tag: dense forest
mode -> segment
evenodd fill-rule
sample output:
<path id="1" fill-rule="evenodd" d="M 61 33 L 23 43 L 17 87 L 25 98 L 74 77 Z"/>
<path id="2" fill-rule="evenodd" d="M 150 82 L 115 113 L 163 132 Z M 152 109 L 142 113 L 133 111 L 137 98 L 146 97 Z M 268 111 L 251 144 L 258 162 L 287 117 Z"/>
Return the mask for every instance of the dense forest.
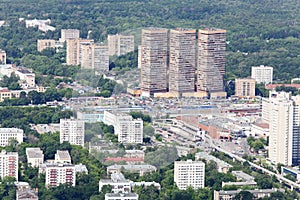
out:
<path id="1" fill-rule="evenodd" d="M 215 27 L 227 29 L 227 57 L 226 76 L 227 80 L 250 75 L 250 67 L 254 65 L 269 65 L 274 67 L 274 78 L 278 81 L 288 81 L 292 78 L 300 77 L 300 53 L 300 26 L 299 22 L 300 14 L 300 3 L 296 0 L 289 0 L 281 1 L 267 0 L 263 1 L 255 0 L 173 0 L 166 1 L 152 0 L 139 1 L 135 0 L 52 0 L 45 1 L 37 0 L 1 0 L 0 5 L 0 20 L 6 20 L 10 26 L 0 27 L 0 48 L 5 49 L 11 62 L 20 63 L 20 59 L 36 52 L 36 39 L 41 38 L 59 38 L 61 28 L 76 28 L 81 30 L 81 37 L 87 37 L 89 31 L 89 37 L 99 41 L 105 41 L 107 34 L 123 33 L 140 34 L 141 28 L 152 26 L 170 28 L 182 27 L 195 28 Z M 33 19 L 52 19 L 52 25 L 56 27 L 56 31 L 43 34 L 34 28 L 26 29 L 24 23 L 19 23 L 18 18 Z M 46 59 L 45 65 L 49 65 Z"/>

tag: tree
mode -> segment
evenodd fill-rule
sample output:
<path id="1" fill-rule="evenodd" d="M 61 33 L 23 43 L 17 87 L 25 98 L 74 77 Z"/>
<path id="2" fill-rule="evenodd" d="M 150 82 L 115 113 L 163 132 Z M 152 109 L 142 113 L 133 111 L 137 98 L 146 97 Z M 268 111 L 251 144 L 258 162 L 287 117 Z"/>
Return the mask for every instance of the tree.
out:
<path id="1" fill-rule="evenodd" d="M 253 194 L 248 191 L 242 191 L 238 193 L 234 198 L 234 200 L 253 200 L 254 198 Z"/>
<path id="2" fill-rule="evenodd" d="M 143 128 L 143 132 L 144 136 L 149 136 L 149 137 L 153 136 L 155 131 L 153 127 L 150 125 L 145 126 Z"/>

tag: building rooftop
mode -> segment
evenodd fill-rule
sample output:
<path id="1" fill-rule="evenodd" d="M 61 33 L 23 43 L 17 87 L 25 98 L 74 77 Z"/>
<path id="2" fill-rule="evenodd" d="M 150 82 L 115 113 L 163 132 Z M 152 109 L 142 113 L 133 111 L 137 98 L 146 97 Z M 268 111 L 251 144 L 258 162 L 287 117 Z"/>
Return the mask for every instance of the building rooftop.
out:
<path id="1" fill-rule="evenodd" d="M 282 189 L 273 188 L 271 189 L 261 189 L 249 190 L 245 190 L 253 194 L 266 193 L 270 193 L 278 191 L 283 192 L 285 191 Z M 228 194 L 229 195 L 236 194 L 242 191 L 243 190 L 231 190 L 223 191 L 225 190 L 222 190 L 218 191 L 220 195 L 224 195 Z"/>
<path id="2" fill-rule="evenodd" d="M 23 190 L 17 190 L 17 196 L 16 198 L 20 200 L 30 200 L 28 199 L 32 200 L 30 199 L 34 200 L 39 198 L 38 197 L 35 191 L 34 191 L 30 189 L 25 189 Z"/>
<path id="3" fill-rule="evenodd" d="M 58 150 L 57 151 L 56 155 L 60 157 L 58 158 L 61 160 L 71 160 L 71 157 L 68 151 L 64 151 Z"/>
<path id="4" fill-rule="evenodd" d="M 110 197 L 116 197 L 114 198 L 123 197 L 138 197 L 138 194 L 134 193 L 106 193 L 105 196 Z"/>
<path id="5" fill-rule="evenodd" d="M 28 158 L 43 158 L 43 151 L 39 148 L 26 148 L 26 154 Z"/>
<path id="6" fill-rule="evenodd" d="M 123 168 L 126 170 L 152 170 L 154 171 L 158 169 L 155 166 L 151 165 L 115 165 L 117 164 L 107 167 L 107 170 L 121 170 Z"/>
<path id="7" fill-rule="evenodd" d="M 227 167 L 229 168 L 233 166 L 229 164 L 228 163 L 213 156 L 208 154 L 207 152 L 199 152 L 195 154 L 196 159 L 197 157 L 200 158 L 210 161 L 212 161 L 216 162 L 219 167 Z"/>
<path id="8" fill-rule="evenodd" d="M 236 177 L 241 179 L 245 181 L 253 181 L 254 179 L 254 177 L 249 175 L 250 174 L 247 174 L 241 171 L 232 171 L 232 175 L 233 173 Z"/>

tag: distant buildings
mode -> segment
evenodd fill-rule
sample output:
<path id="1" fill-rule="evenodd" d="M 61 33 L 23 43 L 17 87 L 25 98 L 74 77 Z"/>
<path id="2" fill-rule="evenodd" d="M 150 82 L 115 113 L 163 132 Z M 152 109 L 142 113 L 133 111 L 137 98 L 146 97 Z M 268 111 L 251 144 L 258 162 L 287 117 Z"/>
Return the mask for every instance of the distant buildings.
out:
<path id="1" fill-rule="evenodd" d="M 271 91 L 269 98 L 263 98 L 262 103 L 262 119 L 269 123 L 269 130 L 270 134 L 269 139 L 269 154 L 268 156 L 271 161 L 275 163 L 281 163 L 288 166 L 295 165 L 299 165 L 300 161 L 300 145 L 299 141 L 300 133 L 300 114 L 299 110 L 300 104 L 300 96 L 291 96 L 291 93 Z"/>
<path id="2" fill-rule="evenodd" d="M 7 176 L 14 177 L 17 182 L 18 180 L 18 153 L 16 152 L 6 152 L 5 150 L 2 150 L 1 154 L 0 152 L 0 166 L 1 164 L 0 171 L 0 175 L 1 179 L 2 179 Z"/>
<path id="3" fill-rule="evenodd" d="M 178 29 L 176 30 L 170 30 L 170 44 L 169 79 L 169 92 L 174 92 L 180 94 L 188 92 L 195 92 L 195 81 L 196 43 L 196 30 L 182 29 Z"/>
<path id="4" fill-rule="evenodd" d="M 9 145 L 11 141 L 15 139 L 19 144 L 23 142 L 23 131 L 22 129 L 14 128 L 0 128 L 0 146 L 4 147 L 5 146 Z"/>
<path id="5" fill-rule="evenodd" d="M 39 39 L 41 40 L 37 40 L 37 50 L 40 52 L 44 50 L 44 49 L 51 48 L 55 48 L 55 45 L 56 41 L 52 39 Z"/>
<path id="6" fill-rule="evenodd" d="M 16 200 L 38 200 L 38 194 L 37 190 L 34 190 L 30 188 L 29 183 L 25 182 L 15 182 L 15 186 L 17 187 L 16 194 Z"/>
<path id="7" fill-rule="evenodd" d="M 69 39 L 76 39 L 80 38 L 80 31 L 77 29 L 62 29 L 61 32 L 61 38 L 59 38 L 60 43 L 61 42 L 64 42 Z"/>
<path id="8" fill-rule="evenodd" d="M 80 65 L 81 63 L 81 45 L 89 45 L 95 42 L 94 41 L 89 39 L 74 38 L 76 39 L 70 39 L 66 40 L 66 61 L 67 65 Z"/>
<path id="9" fill-rule="evenodd" d="M 122 173 L 113 173 L 115 174 L 111 174 L 111 179 L 101 179 L 99 182 L 99 191 L 101 191 L 103 186 L 105 185 L 109 185 L 112 186 L 112 192 L 115 193 L 130 193 L 131 189 L 130 182 L 130 180 L 126 179 Z"/>
<path id="10" fill-rule="evenodd" d="M 44 161 L 44 156 L 43 151 L 39 148 L 26 148 L 26 152 L 27 160 L 28 164 L 32 166 L 33 167 L 39 167 Z"/>
<path id="11" fill-rule="evenodd" d="M 118 135 L 118 142 L 125 143 L 143 143 L 143 123 L 142 119 L 134 119 L 129 115 L 124 113 L 118 112 L 113 112 L 105 111 L 104 114 L 104 123 L 108 124 L 109 125 L 113 125 L 114 127 L 115 134 Z"/>
<path id="12" fill-rule="evenodd" d="M 262 83 L 267 84 L 272 83 L 273 77 L 273 67 L 261 65 L 259 66 L 252 66 L 251 71 L 251 78 L 256 79 L 254 80 L 258 83 Z"/>
<path id="13" fill-rule="evenodd" d="M 33 20 L 25 20 L 26 26 L 26 28 L 33 27 L 38 27 L 38 31 L 39 30 L 43 32 L 51 31 L 55 31 L 56 30 L 55 27 L 51 26 L 50 27 L 51 21 L 50 19 L 44 20 L 39 20 L 35 19 Z"/>
<path id="14" fill-rule="evenodd" d="M 223 191 L 225 190 L 217 191 L 215 189 L 214 194 L 214 200 L 231 200 L 235 199 L 235 196 L 243 190 L 233 190 Z M 277 189 L 274 188 L 270 189 L 262 189 L 248 190 L 244 190 L 251 193 L 254 197 L 253 199 L 255 200 L 266 197 L 270 197 L 271 193 L 277 192 L 278 191 L 283 192 L 285 191 L 281 189 Z"/>
<path id="15" fill-rule="evenodd" d="M 92 69 L 96 71 L 101 72 L 108 71 L 109 69 L 109 59 L 108 46 L 107 46 L 100 44 L 95 44 L 93 40 L 87 39 L 75 38 L 77 39 L 67 39 L 67 56 L 66 60 L 68 65 L 80 65 L 84 69 Z"/>
<path id="16" fill-rule="evenodd" d="M 125 193 L 127 194 L 119 193 L 108 193 L 106 194 L 105 195 L 105 200 L 138 200 L 138 194 L 134 193 Z"/>
<path id="17" fill-rule="evenodd" d="M 7 64 L 5 65 L 0 65 L 0 73 L 2 76 L 6 76 L 10 77 L 13 73 L 19 77 L 20 78 L 19 82 L 20 86 L 24 89 L 33 89 L 36 87 L 35 80 L 35 74 L 29 69 L 25 67 L 21 66 L 16 66 L 11 64 Z"/>
<path id="18" fill-rule="evenodd" d="M 226 173 L 228 172 L 231 167 L 232 169 L 232 165 L 229 164 L 224 161 L 217 158 L 211 155 L 210 155 L 206 152 L 199 152 L 195 154 L 195 160 L 205 159 L 205 160 L 209 161 L 213 161 L 217 163 L 218 171 L 218 172 L 222 173 Z"/>
<path id="19" fill-rule="evenodd" d="M 170 51 L 168 55 L 168 30 L 155 28 L 142 29 L 142 43 L 138 48 L 138 66 L 141 70 L 140 80 L 141 96 L 169 97 L 190 96 L 206 96 L 207 92 L 211 98 L 222 98 L 226 97 L 226 92 L 224 92 L 224 87 L 223 82 L 225 71 L 226 30 L 218 29 L 211 29 L 199 30 L 198 40 L 198 44 L 196 40 L 196 30 L 184 29 L 170 30 Z M 198 45 L 198 58 L 196 56 L 196 46 Z M 198 65 L 196 70 L 196 60 Z M 165 95 L 162 93 L 168 93 Z M 196 84 L 196 93 L 195 91 Z"/>
<path id="20" fill-rule="evenodd" d="M 65 141 L 71 143 L 69 144 L 78 145 L 84 147 L 84 125 L 84 121 L 80 120 L 72 119 L 60 119 L 60 143 L 62 143 Z"/>
<path id="21" fill-rule="evenodd" d="M 255 79 L 249 78 L 240 78 L 235 80 L 235 96 L 242 97 L 255 97 Z"/>
<path id="22" fill-rule="evenodd" d="M 198 35 L 198 58 L 197 81 L 197 91 L 205 91 L 210 93 L 217 92 L 223 92 L 224 90 L 223 80 L 225 72 L 225 61 L 226 39 L 226 30 L 218 29 L 206 29 L 204 30 L 199 30 Z"/>
<path id="23" fill-rule="evenodd" d="M 118 55 L 116 56 L 124 55 L 130 52 L 133 52 L 134 50 L 134 36 L 132 35 L 122 35 L 116 34 L 118 35 L 108 35 L 108 42 L 109 56 Z"/>
<path id="24" fill-rule="evenodd" d="M 45 164 L 45 186 L 48 187 L 53 187 L 57 186 L 61 184 L 70 184 L 71 186 L 75 186 L 76 180 L 76 175 L 75 166 L 71 164 L 65 163 L 64 164 L 60 163 L 47 163 L 49 164 Z"/>
<path id="25" fill-rule="evenodd" d="M 174 164 L 174 181 L 179 189 L 182 190 L 188 189 L 186 188 L 190 186 L 195 189 L 202 188 L 204 187 L 205 173 L 205 164 L 200 161 L 196 161 L 189 160 L 185 161 L 175 161 Z"/>
<path id="26" fill-rule="evenodd" d="M 168 29 L 160 29 L 151 28 L 147 29 L 142 29 L 142 41 L 141 45 L 139 49 L 140 50 L 139 54 L 141 55 L 140 60 L 141 66 L 140 85 L 142 92 L 142 96 L 149 96 L 159 92 L 167 92 L 167 84 L 168 52 Z"/>
<path id="27" fill-rule="evenodd" d="M 117 173 L 121 173 L 122 171 L 123 170 L 129 172 L 139 173 L 141 177 L 144 173 L 147 173 L 154 172 L 158 169 L 154 166 L 150 165 L 116 165 L 116 164 L 107 167 L 107 172 L 108 174 Z"/>
<path id="28" fill-rule="evenodd" d="M 5 65 L 6 63 L 6 52 L 4 50 L 0 49 L 0 64 L 1 64 Z"/>
<path id="29" fill-rule="evenodd" d="M 55 163 L 71 163 L 71 157 L 68 151 L 65 151 L 57 150 L 57 153 L 55 155 Z"/>

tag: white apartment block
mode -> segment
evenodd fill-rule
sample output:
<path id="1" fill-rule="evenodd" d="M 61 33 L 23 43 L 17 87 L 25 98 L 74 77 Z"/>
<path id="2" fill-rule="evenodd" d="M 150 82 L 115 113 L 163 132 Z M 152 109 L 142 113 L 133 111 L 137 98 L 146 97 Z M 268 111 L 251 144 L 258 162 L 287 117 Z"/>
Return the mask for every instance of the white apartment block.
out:
<path id="1" fill-rule="evenodd" d="M 113 173 L 115 174 L 111 174 L 111 179 L 101 179 L 99 182 L 99 190 L 101 193 L 102 188 L 104 185 L 108 185 L 112 186 L 112 192 L 115 193 L 130 193 L 131 189 L 131 184 L 130 180 L 126 179 L 122 173 Z"/>
<path id="2" fill-rule="evenodd" d="M 261 65 L 259 66 L 252 66 L 251 71 L 251 78 L 255 79 L 257 83 L 262 83 L 267 84 L 272 83 L 273 77 L 273 67 Z"/>
<path id="3" fill-rule="evenodd" d="M 71 164 L 62 164 L 55 163 L 51 164 L 46 164 L 45 171 L 45 186 L 48 187 L 53 187 L 57 186 L 61 184 L 69 184 L 73 186 L 75 186 L 76 182 L 76 173 L 75 166 Z"/>
<path id="4" fill-rule="evenodd" d="M 115 134 L 118 135 L 118 142 L 125 143 L 142 143 L 143 141 L 143 123 L 142 119 L 134 119 L 129 115 L 124 113 L 118 112 L 113 112 L 105 111 L 104 114 L 104 123 L 114 126 Z"/>
<path id="5" fill-rule="evenodd" d="M 57 150 L 57 153 L 55 155 L 55 163 L 71 163 L 71 157 L 68 151 L 65 151 Z"/>
<path id="6" fill-rule="evenodd" d="M 19 144 L 23 142 L 23 131 L 22 129 L 14 128 L 0 128 L 0 146 L 4 147 L 5 146 L 9 145 L 10 141 L 14 139 L 16 139 L 17 140 Z"/>
<path id="7" fill-rule="evenodd" d="M 297 165 L 300 163 L 300 146 L 299 142 L 300 132 L 299 128 L 300 126 L 300 118 L 299 120 L 300 113 L 299 109 L 300 103 L 300 96 L 291 97 L 291 93 L 271 91 L 269 98 L 264 98 L 262 104 L 262 116 L 265 121 L 269 123 L 269 154 L 268 156 L 269 160 L 275 163 L 281 163 L 288 166 Z"/>
<path id="8" fill-rule="evenodd" d="M 27 160 L 28 164 L 29 164 L 33 167 L 39 167 L 44 161 L 44 156 L 43 151 L 39 148 L 26 148 L 26 152 Z"/>
<path id="9" fill-rule="evenodd" d="M 108 193 L 106 194 L 105 195 L 105 200 L 138 200 L 138 194 L 134 193 L 129 193 L 125 194 L 121 193 Z"/>
<path id="10" fill-rule="evenodd" d="M 80 120 L 72 119 L 60 119 L 60 143 L 62 143 L 65 141 L 71 143 L 69 144 L 78 145 L 84 147 L 84 134 L 85 130 L 84 121 Z"/>
<path id="11" fill-rule="evenodd" d="M 0 152 L 0 175 L 1 179 L 2 179 L 7 176 L 14 177 L 18 182 L 18 153 L 16 152 L 6 152 L 5 150 L 2 150 L 1 154 Z"/>
<path id="12" fill-rule="evenodd" d="M 133 52 L 134 50 L 134 36 L 132 35 L 122 35 L 116 34 L 118 35 L 108 35 L 108 40 L 109 56 L 118 55 L 116 56 L 124 55 L 130 52 Z"/>
<path id="13" fill-rule="evenodd" d="M 64 42 L 69 39 L 75 39 L 80 38 L 80 31 L 77 29 L 62 29 L 61 32 L 61 38 L 59 40 L 60 42 Z"/>
<path id="14" fill-rule="evenodd" d="M 51 21 L 50 19 L 44 20 L 39 20 L 35 19 L 33 20 L 25 20 L 26 26 L 26 28 L 33 27 L 38 27 L 39 30 L 43 32 L 51 31 L 55 31 L 55 27 L 51 26 L 50 27 Z"/>
<path id="15" fill-rule="evenodd" d="M 184 190 L 188 188 L 187 187 L 191 186 L 195 189 L 202 188 L 204 187 L 205 173 L 205 164 L 200 161 L 196 161 L 189 160 L 185 161 L 175 161 L 174 166 L 174 181 L 180 190 Z"/>

